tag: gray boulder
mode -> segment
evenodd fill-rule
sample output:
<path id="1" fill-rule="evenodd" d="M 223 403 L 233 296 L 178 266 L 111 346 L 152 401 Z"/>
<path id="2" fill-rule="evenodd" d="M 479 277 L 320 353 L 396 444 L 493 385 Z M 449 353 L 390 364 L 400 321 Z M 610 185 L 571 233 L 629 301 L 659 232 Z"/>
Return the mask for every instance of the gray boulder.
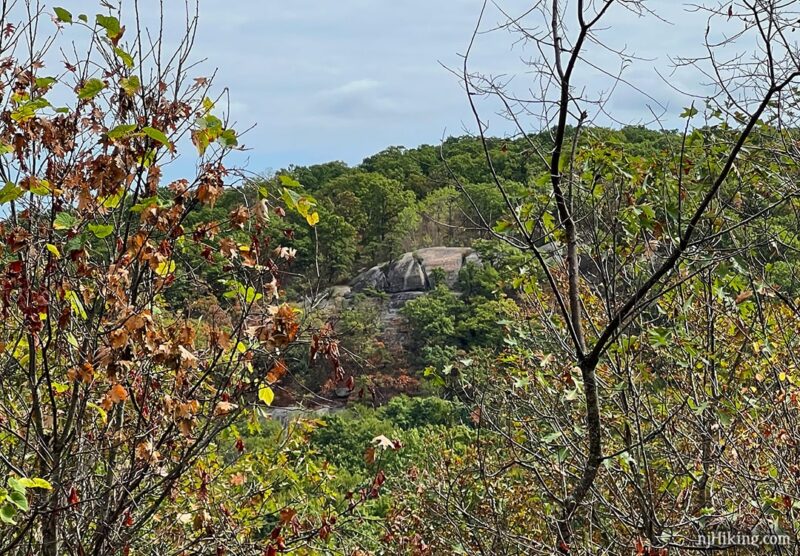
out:
<path id="1" fill-rule="evenodd" d="M 435 285 L 432 278 L 434 269 L 443 269 L 446 285 L 451 288 L 455 286 L 461 268 L 468 262 L 480 263 L 480 259 L 473 249 L 466 247 L 431 247 L 404 254 L 395 261 L 376 266 L 361 273 L 352 280 L 350 285 L 354 294 L 370 288 L 379 291 L 395 294 L 403 292 L 417 292 L 430 290 Z"/>
<path id="2" fill-rule="evenodd" d="M 429 289 L 429 285 L 428 276 L 425 269 L 412 253 L 406 253 L 399 259 L 390 265 L 386 273 L 387 283 L 386 291 L 390 293 L 394 293 L 410 291 L 421 291 Z"/>
<path id="3" fill-rule="evenodd" d="M 360 292 L 369 289 L 373 289 L 377 291 L 386 291 L 388 286 L 387 277 L 382 266 L 386 265 L 379 265 L 361 273 L 353 279 L 350 285 L 352 292 Z"/>
<path id="4" fill-rule="evenodd" d="M 471 257 L 478 258 L 473 249 L 465 247 L 432 247 L 417 250 L 414 254 L 421 262 L 430 281 L 434 269 L 442 269 L 445 274 L 445 282 L 447 286 L 452 288 L 457 282 L 459 273 L 466 261 Z M 436 285 L 431 282 L 431 286 Z"/>

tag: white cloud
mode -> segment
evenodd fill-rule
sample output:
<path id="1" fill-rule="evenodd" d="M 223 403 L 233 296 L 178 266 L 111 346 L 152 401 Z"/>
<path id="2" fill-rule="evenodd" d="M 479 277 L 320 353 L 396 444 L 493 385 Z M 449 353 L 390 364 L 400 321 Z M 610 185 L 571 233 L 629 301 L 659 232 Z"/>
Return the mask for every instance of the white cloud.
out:
<path id="1" fill-rule="evenodd" d="M 201 23 L 195 46 L 196 59 L 208 59 L 196 72 L 207 75 L 219 67 L 216 85 L 230 87 L 232 115 L 242 129 L 258 124 L 246 137 L 252 170 L 340 159 L 353 163 L 389 145 L 436 143 L 445 131 L 459 135 L 464 125 L 475 128 L 466 98 L 457 79 L 440 64 L 458 68 L 483 2 L 478 0 L 200 0 Z M 654 67 L 669 69 L 670 56 L 697 51 L 706 25 L 703 17 L 686 13 L 683 5 L 673 0 L 651 0 L 647 4 L 672 23 L 632 15 L 615 4 L 609 17 L 610 29 L 599 32 L 601 39 L 617 47 L 626 47 L 647 60 L 635 62 L 627 74 L 633 84 L 667 102 L 676 114 L 684 104 L 680 94 L 668 89 L 654 71 Z M 504 31 L 480 35 L 474 54 L 474 69 L 492 73 L 518 74 L 513 89 L 523 94 L 537 85 L 521 60 L 536 53 Z M 648 120 L 647 99 L 622 86 L 609 107 L 629 121 Z M 167 2 L 167 29 L 180 27 L 183 2 Z M 607 90 L 608 80 L 590 71 L 580 85 Z M 613 61 L 613 56 L 590 44 L 589 58 L 603 65 Z M 530 0 L 499 0 L 512 13 L 529 8 Z M 500 134 L 511 127 L 487 108 L 493 132 Z M 142 11 L 153 22 L 157 0 L 141 0 Z M 697 78 L 684 72 L 669 79 L 680 85 L 697 83 Z M 486 29 L 501 19 L 500 13 L 490 10 L 485 21 Z"/>

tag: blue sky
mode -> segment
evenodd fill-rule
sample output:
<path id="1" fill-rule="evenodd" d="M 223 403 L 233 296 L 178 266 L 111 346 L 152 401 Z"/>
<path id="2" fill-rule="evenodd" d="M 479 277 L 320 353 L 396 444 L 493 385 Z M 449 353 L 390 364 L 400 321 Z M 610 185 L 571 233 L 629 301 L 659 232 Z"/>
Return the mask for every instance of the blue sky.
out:
<path id="1" fill-rule="evenodd" d="M 201 24 L 196 54 L 207 59 L 206 68 L 219 67 L 217 84 L 231 87 L 233 114 L 241 127 L 257 124 L 244 141 L 251 148 L 248 167 L 255 172 L 276 169 L 291 163 L 304 164 L 339 159 L 353 164 L 389 145 L 414 146 L 424 142 L 435 143 L 444 135 L 461 134 L 465 126 L 474 130 L 468 104 L 456 78 L 440 65 L 457 65 L 480 10 L 481 0 L 201 0 Z M 706 22 L 685 12 L 682 3 L 662 0 L 648 2 L 667 22 L 637 17 L 618 8 L 608 20 L 614 26 L 603 34 L 615 47 L 627 47 L 648 60 L 633 63 L 626 76 L 668 106 L 673 126 L 683 99 L 660 80 L 653 67 L 669 72 L 669 55 L 697 52 Z M 518 61 L 526 52 L 505 32 L 481 36 L 476 49 L 476 65 L 485 71 L 514 73 L 524 69 Z M 653 102 L 625 87 L 618 89 L 610 107 L 622 120 L 635 122 L 650 119 L 646 104 Z M 586 73 L 589 85 L 601 88 L 605 77 L 592 70 Z M 490 130 L 500 134 L 507 128 L 499 118 L 492 116 Z M 504 1 L 513 12 L 531 4 L 521 0 Z M 500 20 L 499 12 L 490 10 L 486 18 L 487 27 Z M 598 53 L 599 61 L 617 62 Z M 685 86 L 691 87 L 691 77 L 685 76 Z"/>
<path id="2" fill-rule="evenodd" d="M 239 130 L 256 125 L 242 140 L 249 150 L 234 161 L 259 174 L 294 164 L 310 164 L 340 159 L 352 165 L 390 145 L 414 146 L 476 129 L 469 105 L 458 79 L 443 66 L 458 67 L 479 14 L 482 0 L 200 0 L 200 26 L 194 52 L 196 59 L 205 59 L 196 75 L 209 75 L 217 68 L 216 86 L 230 88 L 231 112 Z M 671 75 L 670 56 L 698 54 L 706 25 L 705 18 L 687 12 L 685 4 L 671 0 L 649 0 L 645 3 L 660 17 L 640 17 L 614 5 L 599 36 L 604 43 L 644 59 L 632 61 L 623 76 L 666 107 L 665 126 L 678 127 L 677 113 L 691 101 L 673 89 L 698 90 L 698 76 L 685 70 Z M 480 34 L 474 50 L 473 69 L 495 74 L 515 75 L 514 87 L 520 94 L 537 85 L 521 60 L 535 53 L 506 32 Z M 624 85 L 617 88 L 606 109 L 625 123 L 647 123 L 654 100 Z M 575 84 L 593 91 L 609 89 L 610 79 L 589 66 L 582 66 Z M 489 134 L 503 135 L 511 127 L 494 113 L 494 105 L 483 105 L 481 114 L 490 121 Z M 614 72 L 619 65 L 618 58 L 590 44 L 590 60 Z M 181 23 L 183 14 L 182 0 L 166 0 L 166 22 Z M 520 13 L 532 5 L 533 0 L 495 0 L 510 13 Z M 498 9 L 489 7 L 482 27 L 488 30 L 503 19 Z M 139 0 L 147 23 L 153 23 L 157 0 Z M 77 12 L 87 10 L 85 0 L 59 0 L 58 4 Z M 534 131 L 539 124 L 533 119 L 525 123 Z M 607 124 L 609 120 L 599 115 L 596 123 Z M 668 77 L 668 85 L 655 70 Z M 178 168 L 190 162 L 179 161 Z"/>

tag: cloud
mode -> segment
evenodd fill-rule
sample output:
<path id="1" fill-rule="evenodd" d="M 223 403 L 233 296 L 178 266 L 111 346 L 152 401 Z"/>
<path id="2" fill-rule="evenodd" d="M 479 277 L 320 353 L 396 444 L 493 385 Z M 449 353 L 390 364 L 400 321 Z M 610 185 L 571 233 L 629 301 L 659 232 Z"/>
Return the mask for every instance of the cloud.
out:
<path id="1" fill-rule="evenodd" d="M 363 78 L 350 81 L 333 89 L 319 93 L 315 98 L 314 104 L 319 112 L 315 114 L 321 118 L 330 118 L 339 123 L 345 123 L 352 126 L 365 121 L 374 121 L 384 118 L 393 118 L 404 114 L 400 101 L 390 95 L 378 80 Z"/>
<path id="2" fill-rule="evenodd" d="M 458 78 L 442 66 L 458 69 L 482 5 L 483 0 L 292 0 L 200 0 L 200 28 L 195 44 L 195 59 L 206 61 L 194 70 L 197 75 L 208 75 L 218 68 L 216 85 L 230 88 L 231 112 L 241 130 L 256 125 L 247 135 L 248 157 L 253 170 L 342 159 L 352 164 L 390 145 L 413 145 L 438 142 L 445 130 L 456 135 L 476 126 Z M 705 17 L 687 12 L 676 0 L 652 0 L 647 4 L 669 22 L 632 13 L 614 3 L 605 29 L 598 31 L 600 41 L 615 48 L 626 48 L 644 59 L 634 60 L 626 75 L 634 84 L 669 105 L 670 113 L 677 113 L 684 104 L 682 96 L 669 88 L 653 70 L 657 66 L 673 85 L 691 91 L 699 78 L 684 71 L 678 76 L 670 75 L 670 57 L 698 51 L 705 27 Z M 522 96 L 538 90 L 538 84 L 523 60 L 536 55 L 536 49 L 503 31 L 479 35 L 473 54 L 474 69 L 493 74 L 516 75 L 511 87 Z M 631 88 L 619 87 L 607 108 L 626 121 L 647 121 L 649 100 Z M 609 79 L 583 66 L 575 85 L 590 90 L 609 90 Z M 619 65 L 613 54 L 590 41 L 587 54 L 590 60 L 613 71 Z M 513 127 L 495 114 L 496 104 L 480 104 L 493 133 L 502 135 Z M 167 2 L 167 30 L 177 35 L 183 19 L 182 2 Z M 508 13 L 520 13 L 530 8 L 531 0 L 499 0 Z M 158 0 L 139 0 L 150 25 L 156 23 Z M 483 26 L 490 29 L 503 18 L 490 4 Z M 524 123 L 532 130 L 541 124 L 532 116 Z M 532 20 L 531 30 L 543 24 Z"/>

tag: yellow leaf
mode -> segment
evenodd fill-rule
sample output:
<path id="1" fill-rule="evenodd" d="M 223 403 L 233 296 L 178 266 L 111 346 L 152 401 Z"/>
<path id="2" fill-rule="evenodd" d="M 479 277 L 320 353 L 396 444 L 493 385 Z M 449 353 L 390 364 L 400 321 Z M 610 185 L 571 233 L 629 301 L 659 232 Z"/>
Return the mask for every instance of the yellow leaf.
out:
<path id="1" fill-rule="evenodd" d="M 107 423 L 107 413 L 103 408 L 96 404 L 91 402 L 87 404 L 87 407 L 91 408 L 97 411 L 104 425 L 105 424 Z"/>
<path id="2" fill-rule="evenodd" d="M 174 261 L 162 261 L 157 267 L 155 271 L 160 276 L 166 276 L 174 272 L 176 268 L 176 265 Z"/>
<path id="3" fill-rule="evenodd" d="M 318 223 L 320 219 L 319 215 L 316 211 L 312 213 L 311 213 L 306 216 L 306 219 L 309 225 L 314 226 Z"/>
<path id="4" fill-rule="evenodd" d="M 61 255 L 58 249 L 55 245 L 51 244 L 48 243 L 46 246 L 47 250 L 52 254 L 58 259 L 60 259 Z"/>
<path id="5" fill-rule="evenodd" d="M 271 406 L 274 399 L 274 393 L 272 389 L 267 386 L 262 386 L 259 390 L 258 396 L 260 400 L 264 402 L 266 405 Z"/>

